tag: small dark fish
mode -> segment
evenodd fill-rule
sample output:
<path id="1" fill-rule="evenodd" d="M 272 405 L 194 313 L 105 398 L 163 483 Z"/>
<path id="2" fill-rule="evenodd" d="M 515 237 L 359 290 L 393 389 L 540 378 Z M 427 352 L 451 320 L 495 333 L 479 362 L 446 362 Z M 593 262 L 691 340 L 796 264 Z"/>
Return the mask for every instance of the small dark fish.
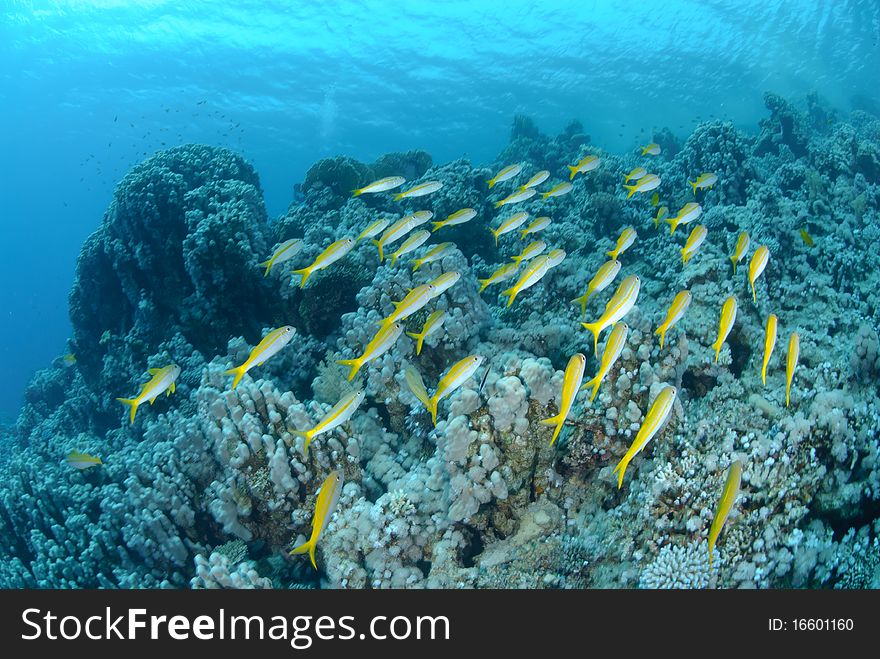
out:
<path id="1" fill-rule="evenodd" d="M 117 122 L 118 116 L 119 115 L 115 115 L 114 118 L 114 123 Z"/>
<path id="2" fill-rule="evenodd" d="M 480 386 L 478 390 L 478 394 L 481 394 L 485 386 L 491 369 L 487 366 L 486 372 L 481 380 Z"/>

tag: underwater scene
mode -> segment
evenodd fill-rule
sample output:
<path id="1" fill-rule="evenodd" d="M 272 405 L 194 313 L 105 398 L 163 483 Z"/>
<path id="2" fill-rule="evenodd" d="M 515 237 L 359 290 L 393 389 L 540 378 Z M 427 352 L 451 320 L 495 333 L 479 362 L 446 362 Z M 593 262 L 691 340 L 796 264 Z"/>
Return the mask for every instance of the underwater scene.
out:
<path id="1" fill-rule="evenodd" d="M 880 149 L 880 4 L 868 1 L 794 3 L 712 0 L 641 4 L 617 2 L 353 2 L 95 2 L 4 2 L 2 85 L 5 161 L 4 360 L 18 369 L 4 377 L 0 465 L 0 588 L 688 588 L 880 588 Z"/>

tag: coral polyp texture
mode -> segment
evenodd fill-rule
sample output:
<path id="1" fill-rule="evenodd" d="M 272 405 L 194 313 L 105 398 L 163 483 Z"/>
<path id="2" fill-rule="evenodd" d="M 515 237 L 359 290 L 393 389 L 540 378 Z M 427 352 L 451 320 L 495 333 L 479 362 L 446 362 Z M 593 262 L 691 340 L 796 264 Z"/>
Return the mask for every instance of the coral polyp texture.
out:
<path id="1" fill-rule="evenodd" d="M 516 116 L 509 144 L 493 163 L 436 162 L 424 151 L 386 154 L 370 164 L 343 157 L 321 160 L 308 172 L 299 198 L 282 217 L 268 221 L 257 173 L 242 157 L 223 149 L 189 144 L 160 152 L 132 169 L 119 184 L 102 223 L 83 245 L 70 298 L 72 365 L 60 357 L 33 378 L 0 473 L 0 587 L 348 588 L 613 587 L 674 588 L 878 587 L 880 478 L 880 322 L 880 120 L 861 111 L 833 119 L 815 96 L 798 103 L 767 93 L 767 117 L 753 133 L 724 121 L 701 122 L 683 142 L 666 129 L 653 136 L 661 155 L 606 153 L 574 122 L 557 137 L 546 137 L 528 117 Z M 358 237 L 372 222 L 430 210 L 436 223 L 465 207 L 476 210 L 473 220 L 440 228 L 425 246 L 390 265 L 367 238 L 299 286 L 303 269 L 335 241 Z M 618 283 L 633 274 L 641 281 L 635 305 L 625 313 L 626 341 L 590 403 L 590 390 L 577 395 L 552 446 L 553 427 L 539 423 L 561 411 L 566 363 L 577 353 L 585 355 L 584 383 L 597 373 L 610 330 L 601 333 L 598 354 L 581 322 L 614 313 Z M 600 166 L 573 176 L 571 192 L 494 207 L 541 169 L 551 173 L 538 192 L 570 179 L 568 166 L 598 155 Z M 628 225 L 636 231 L 617 280 L 588 299 L 583 319 L 578 298 Z M 133 396 L 152 370 L 174 363 L 181 368 L 174 388 L 139 409 L 133 423 L 116 398 Z M 640 434 L 655 399 L 668 385 L 676 388 L 670 410 L 619 481 L 615 467 Z M 431 396 L 450 381 L 448 370 L 470 354 L 483 358 L 474 374 L 437 393 L 436 426 L 412 387 L 414 371 Z M 538 238 L 565 257 L 524 260 L 517 275 L 479 291 L 479 284 Z M 708 563 L 708 540 L 730 466 L 742 462 L 741 483 Z M 552 221 L 536 235 L 504 234 L 496 243 L 489 230 L 520 211 Z M 673 214 L 693 200 L 703 208 L 698 222 L 674 234 L 652 222 L 662 204 Z M 336 404 L 360 389 L 364 399 L 346 421 L 314 435 L 306 452 L 301 432 L 331 421 Z M 626 196 L 622 177 L 638 166 L 661 178 L 656 193 Z M 422 284 L 440 285 L 452 271 L 461 277 L 409 313 L 399 303 Z M 293 338 L 266 360 L 251 352 L 272 330 L 293 326 Z M 690 290 L 690 304 L 660 342 L 656 332 L 677 293 Z M 536 261 L 542 274 L 509 305 L 502 294 Z M 259 264 L 290 238 L 303 240 L 300 251 L 266 271 Z M 709 231 L 699 250 L 683 265 L 680 249 L 697 223 Z M 351 191 L 392 175 L 407 179 L 402 188 L 353 196 Z M 779 318 L 765 386 L 761 378 L 768 315 Z M 760 245 L 770 250 L 766 267 L 750 289 L 749 260 Z M 415 335 L 439 309 L 446 315 L 416 355 Z M 428 180 L 444 183 L 432 194 L 394 200 L 393 195 Z M 373 351 L 385 318 L 401 323 L 399 338 Z M 751 244 L 734 275 L 730 256 L 743 230 Z M 339 484 L 324 522 L 318 515 L 331 496 L 319 489 L 335 471 Z M 412 261 L 443 241 L 455 245 L 415 270 Z M 737 300 L 735 319 L 719 338 L 722 303 Z M 522 173 L 489 188 L 486 181 L 516 162 Z M 101 464 L 64 464 L 73 451 L 101 457 Z M 316 537 L 315 563 L 292 551 Z M 228 369 L 253 361 L 234 390 Z M 352 382 L 340 360 L 364 360 Z M 688 185 L 706 172 L 718 177 L 710 187 Z M 801 338 L 797 356 L 789 345 L 792 332 Z"/>

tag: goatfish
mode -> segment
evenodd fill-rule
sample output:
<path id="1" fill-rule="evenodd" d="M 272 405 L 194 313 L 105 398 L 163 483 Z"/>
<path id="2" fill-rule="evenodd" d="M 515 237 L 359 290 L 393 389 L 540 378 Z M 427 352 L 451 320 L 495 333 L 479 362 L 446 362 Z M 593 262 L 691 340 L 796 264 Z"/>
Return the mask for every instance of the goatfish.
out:
<path id="1" fill-rule="evenodd" d="M 435 180 L 422 183 L 407 190 L 394 195 L 394 200 L 397 201 L 403 199 L 420 197 L 428 195 L 438 190 L 443 187 L 443 183 L 440 181 Z"/>
<path id="2" fill-rule="evenodd" d="M 611 250 L 606 253 L 612 259 L 616 259 L 632 245 L 637 237 L 637 234 L 633 227 L 629 226 L 623 229 L 618 238 L 614 249 Z"/>
<path id="3" fill-rule="evenodd" d="M 661 181 L 660 177 L 654 174 L 646 174 L 633 185 L 624 185 L 623 187 L 628 190 L 627 199 L 631 198 L 636 192 L 644 193 L 655 189 L 660 186 Z"/>
<path id="4" fill-rule="evenodd" d="M 296 331 L 294 327 L 288 325 L 277 328 L 269 332 L 251 352 L 243 364 L 228 370 L 224 374 L 234 376 L 232 387 L 233 391 L 244 375 L 252 368 L 260 365 L 276 354 L 288 344 L 294 336 Z"/>
<path id="5" fill-rule="evenodd" d="M 414 229 L 429 221 L 433 216 L 433 212 L 424 210 L 420 210 L 413 213 L 402 218 L 386 229 L 379 239 L 370 241 L 377 247 L 380 261 L 384 261 L 384 246 L 394 242 Z"/>
<path id="6" fill-rule="evenodd" d="M 353 190 L 353 196 L 359 196 L 363 194 L 372 194 L 387 191 L 398 187 L 405 183 L 405 178 L 400 176 L 393 176 L 380 179 L 360 188 Z"/>
<path id="7" fill-rule="evenodd" d="M 390 219 L 386 218 L 381 218 L 368 225 L 358 236 L 355 241 L 357 243 L 366 238 L 372 238 L 386 229 L 390 222 Z"/>
<path id="8" fill-rule="evenodd" d="M 342 258 L 351 251 L 356 242 L 351 238 L 345 238 L 333 243 L 320 254 L 316 258 L 311 265 L 301 269 L 292 271 L 292 275 L 302 275 L 299 287 L 303 288 L 313 272 L 317 270 L 323 270 Z"/>
<path id="9" fill-rule="evenodd" d="M 395 308 L 395 310 L 380 322 L 383 329 L 397 321 L 403 320 L 417 312 L 427 304 L 433 297 L 434 288 L 431 283 L 419 285 L 409 290 L 404 298 L 399 302 L 391 301 Z"/>
<path id="10" fill-rule="evenodd" d="M 534 241 L 524 248 L 520 254 L 512 257 L 512 260 L 518 268 L 523 260 L 529 260 L 541 254 L 546 249 L 546 244 L 543 240 Z"/>
<path id="11" fill-rule="evenodd" d="M 623 280 L 612 298 L 608 301 L 602 314 L 598 320 L 592 323 L 581 323 L 583 327 L 594 334 L 594 354 L 598 356 L 598 342 L 599 336 L 604 329 L 614 325 L 626 315 L 633 307 L 637 300 L 640 288 L 640 278 L 636 275 L 630 275 Z"/>
<path id="12" fill-rule="evenodd" d="M 498 238 L 517 229 L 528 220 L 529 216 L 528 212 L 518 212 L 505 220 L 495 229 L 490 229 L 495 241 L 495 245 L 498 246 Z"/>
<path id="13" fill-rule="evenodd" d="M 753 255 L 749 265 L 749 271 L 748 275 L 749 281 L 753 295 L 753 302 L 756 302 L 756 295 L 755 282 L 765 269 L 769 260 L 769 250 L 766 245 L 760 245 Z"/>
<path id="14" fill-rule="evenodd" d="M 433 288 L 433 292 L 431 294 L 432 299 L 437 297 L 457 283 L 462 275 L 459 272 L 453 271 L 442 274 L 430 282 L 430 284 Z"/>
<path id="15" fill-rule="evenodd" d="M 445 242 L 437 245 L 431 249 L 422 257 L 415 260 L 412 270 L 414 272 L 420 269 L 422 265 L 440 260 L 441 259 L 450 253 L 455 246 L 453 242 Z"/>
<path id="16" fill-rule="evenodd" d="M 627 183 L 631 180 L 638 180 L 644 177 L 648 173 L 646 169 L 642 167 L 637 167 L 632 169 L 628 174 L 624 175 L 625 181 L 623 182 Z"/>
<path id="17" fill-rule="evenodd" d="M 738 263 L 740 262 L 747 252 L 750 242 L 750 238 L 748 233 L 743 231 L 738 236 L 734 249 L 733 254 L 729 257 L 733 265 L 733 275 L 735 276 Z"/>
<path id="18" fill-rule="evenodd" d="M 280 244 L 274 251 L 271 257 L 267 260 L 258 264 L 259 267 L 265 267 L 264 277 L 268 275 L 274 264 L 279 264 L 292 258 L 301 251 L 303 244 L 302 240 L 296 239 L 290 239 Z"/>
<path id="19" fill-rule="evenodd" d="M 332 471 L 321 485 L 316 501 L 312 524 L 312 533 L 309 540 L 291 551 L 289 555 L 294 555 L 308 552 L 313 566 L 317 571 L 315 556 L 316 545 L 319 539 L 333 515 L 340 495 L 342 491 L 344 479 L 342 473 L 338 471 Z"/>
<path id="20" fill-rule="evenodd" d="M 405 377 L 411 391 L 430 413 L 433 425 L 436 426 L 437 409 L 440 400 L 460 387 L 471 378 L 483 361 L 483 357 L 476 355 L 469 355 L 455 364 L 441 377 L 434 395 L 429 397 L 423 381 L 418 372 L 413 367 L 408 365 L 405 370 Z"/>
<path id="21" fill-rule="evenodd" d="M 521 189 L 505 198 L 499 201 L 495 202 L 495 208 L 499 208 L 506 205 L 524 201 L 530 198 L 536 194 L 536 191 L 532 188 L 527 188 L 525 189 Z"/>
<path id="22" fill-rule="evenodd" d="M 348 381 L 352 381 L 360 369 L 367 363 L 380 357 L 391 348 L 400 336 L 403 331 L 403 324 L 399 322 L 394 322 L 389 325 L 384 325 L 378 330 L 376 334 L 366 346 L 361 356 L 354 359 L 342 360 L 337 360 L 337 364 L 349 367 L 351 371 L 347 377 Z"/>
<path id="23" fill-rule="evenodd" d="M 331 431 L 346 422 L 352 417 L 363 401 L 365 396 L 365 389 L 359 389 L 344 396 L 337 403 L 318 423 L 311 428 L 303 431 L 293 430 L 292 435 L 304 438 L 303 454 L 307 455 L 309 445 L 315 437 L 323 433 Z"/>
<path id="24" fill-rule="evenodd" d="M 650 143 L 650 144 L 640 147 L 642 151 L 640 155 L 653 155 L 655 156 L 661 154 L 661 148 L 659 144 L 655 143 Z"/>
<path id="25" fill-rule="evenodd" d="M 391 256 L 391 268 L 395 265 L 397 259 L 404 255 L 409 253 L 421 247 L 430 237 L 430 232 L 426 230 L 420 230 L 406 239 L 401 245 Z"/>
<path id="26" fill-rule="evenodd" d="M 422 327 L 422 331 L 418 333 L 412 332 L 407 332 L 406 335 L 416 340 L 416 356 L 420 355 L 423 344 L 426 337 L 440 330 L 447 317 L 447 313 L 443 310 L 436 310 L 427 318 Z"/>
<path id="27" fill-rule="evenodd" d="M 453 226 L 463 224 L 471 220 L 477 215 L 477 211 L 472 208 L 463 208 L 449 215 L 443 220 L 436 222 L 432 222 L 432 233 L 446 226 Z"/>
<path id="28" fill-rule="evenodd" d="M 718 178 L 715 173 L 703 173 L 698 176 L 696 180 L 692 182 L 688 180 L 688 184 L 692 187 L 694 196 L 698 189 L 707 189 L 712 187 L 717 182 Z"/>
<path id="29" fill-rule="evenodd" d="M 555 416 L 539 421 L 543 425 L 555 425 L 549 446 L 553 446 L 562 428 L 581 387 L 585 367 L 586 359 L 582 353 L 577 353 L 571 357 L 565 370 L 559 412 Z"/>
<path id="30" fill-rule="evenodd" d="M 812 248 L 815 244 L 813 239 L 810 235 L 805 228 L 801 228 L 799 231 L 800 236 L 805 245 L 809 248 Z"/>
<path id="31" fill-rule="evenodd" d="M 542 199 L 560 197 L 570 192 L 573 188 L 572 184 L 568 182 L 561 182 L 552 187 L 549 191 L 542 193 Z"/>
<path id="32" fill-rule="evenodd" d="M 592 295 L 603 290 L 613 282 L 621 268 L 621 262 L 615 259 L 611 259 L 600 266 L 593 278 L 589 281 L 586 292 L 581 296 L 572 300 L 572 304 L 580 304 L 582 313 L 585 314 L 587 304 Z"/>
<path id="33" fill-rule="evenodd" d="M 708 231 L 705 225 L 697 225 L 691 232 L 684 246 L 681 250 L 683 264 L 686 265 L 689 261 L 697 252 L 707 237 Z"/>
<path id="34" fill-rule="evenodd" d="M 550 176 L 550 172 L 547 170 L 540 170 L 529 179 L 524 185 L 520 186 L 519 190 L 524 190 L 535 187 L 541 184 L 547 180 Z"/>
<path id="35" fill-rule="evenodd" d="M 525 229 L 520 232 L 521 236 L 519 237 L 522 239 L 529 235 L 545 229 L 551 224 L 551 219 L 545 215 L 537 218 Z"/>
<path id="36" fill-rule="evenodd" d="M 790 401 L 790 392 L 795 370 L 798 362 L 800 349 L 800 341 L 798 333 L 794 332 L 790 336 L 788 344 L 788 349 L 786 371 L 786 407 L 789 407 Z"/>
<path id="37" fill-rule="evenodd" d="M 103 464 L 100 458 L 92 455 L 74 450 L 65 457 L 64 462 L 69 466 L 78 470 L 85 470 Z"/>
<path id="38" fill-rule="evenodd" d="M 661 390 L 652 404 L 631 445 L 612 473 L 618 473 L 618 489 L 621 488 L 627 466 L 631 461 L 663 427 L 672 410 L 676 394 L 676 388 L 666 384 Z"/>
<path id="39" fill-rule="evenodd" d="M 151 368 L 147 371 L 153 377 L 143 385 L 140 392 L 133 398 L 117 398 L 116 400 L 130 408 L 130 423 L 134 423 L 137 410 L 140 404 L 147 400 L 152 405 L 156 399 L 163 393 L 170 395 L 176 391 L 175 383 L 181 371 L 179 366 L 173 363 L 161 368 Z"/>
<path id="40" fill-rule="evenodd" d="M 659 224 L 662 219 L 668 214 L 669 210 L 667 206 L 661 206 L 658 210 L 656 215 L 653 219 L 655 229 L 659 228 Z"/>
<path id="41" fill-rule="evenodd" d="M 505 167 L 501 170 L 492 178 L 487 181 L 489 190 L 498 183 L 506 181 L 516 176 L 522 171 L 522 164 L 516 164 Z"/>
<path id="42" fill-rule="evenodd" d="M 508 296 L 508 301 L 506 306 L 510 307 L 518 294 L 523 291 L 531 287 L 543 278 L 549 270 L 559 264 L 565 257 L 566 253 L 560 249 L 556 249 L 546 255 L 539 256 L 531 261 L 526 269 L 514 286 L 502 292 L 501 295 Z"/>
<path id="43" fill-rule="evenodd" d="M 687 290 L 683 290 L 677 294 L 667 312 L 665 320 L 657 329 L 654 334 L 660 334 L 660 348 L 663 348 L 664 341 L 666 332 L 674 326 L 681 318 L 689 306 L 692 298 L 691 293 Z"/>
<path id="44" fill-rule="evenodd" d="M 590 380 L 582 385 L 582 390 L 591 386 L 593 390 L 590 399 L 591 404 L 594 400 L 600 387 L 601 383 L 618 359 L 625 345 L 628 334 L 628 324 L 619 321 L 612 330 L 604 346 L 599 368 L 597 374 Z"/>
<path id="45" fill-rule="evenodd" d="M 715 351 L 715 362 L 718 362 L 721 349 L 734 324 L 737 312 L 737 299 L 733 296 L 729 296 L 723 304 L 719 324 L 718 336 L 712 347 Z"/>
<path id="46" fill-rule="evenodd" d="M 489 286 L 496 283 L 508 280 L 514 276 L 518 268 L 517 263 L 507 263 L 495 270 L 489 277 L 477 280 L 481 285 L 478 292 L 480 293 Z"/>
<path id="47" fill-rule="evenodd" d="M 708 560 L 710 568 L 712 564 L 712 553 L 715 545 L 739 492 L 741 483 L 742 467 L 741 461 L 735 460 L 728 469 L 727 477 L 717 509 L 710 528 L 708 540 Z"/>
<path id="48" fill-rule="evenodd" d="M 570 176 L 569 180 L 573 180 L 578 173 L 586 173 L 596 169 L 599 165 L 601 161 L 596 155 L 590 155 L 580 160 L 575 166 L 569 165 L 567 166 L 570 171 Z"/>
<path id="49" fill-rule="evenodd" d="M 689 202 L 682 207 L 677 215 L 666 219 L 665 222 L 670 225 L 670 235 L 674 234 L 675 229 L 680 225 L 686 225 L 692 221 L 700 217 L 702 211 L 702 207 L 699 203 L 693 202 Z"/>
<path id="50" fill-rule="evenodd" d="M 778 320 L 776 314 L 770 314 L 767 319 L 765 330 L 764 351 L 761 375 L 762 381 L 762 385 L 766 386 L 766 371 L 774 349 L 777 337 L 777 330 Z"/>

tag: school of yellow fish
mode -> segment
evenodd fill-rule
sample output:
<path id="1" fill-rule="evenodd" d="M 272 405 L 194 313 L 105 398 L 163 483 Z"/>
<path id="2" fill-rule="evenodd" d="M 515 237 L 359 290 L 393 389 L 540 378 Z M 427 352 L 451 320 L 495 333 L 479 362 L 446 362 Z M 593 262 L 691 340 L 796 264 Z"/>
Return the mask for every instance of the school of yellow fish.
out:
<path id="1" fill-rule="evenodd" d="M 630 329 L 622 320 L 636 304 L 642 284 L 638 275 L 625 276 L 595 322 L 580 323 L 591 335 L 598 366 L 595 376 L 583 384 L 587 360 L 583 352 L 572 355 L 565 370 L 557 414 L 539 423 L 554 427 L 549 444 L 554 445 L 581 390 L 591 389 L 590 404 L 622 353 Z M 478 213 L 474 208 L 463 208 L 432 224 L 432 230 L 414 230 L 432 220 L 433 212 L 421 209 L 394 221 L 380 217 L 355 237 L 346 236 L 327 246 L 310 265 L 292 271 L 303 288 L 313 275 L 343 258 L 365 238 L 376 246 L 380 265 L 386 260 L 385 248 L 403 240 L 390 257 L 391 266 L 426 243 L 433 232 L 471 221 Z M 349 368 L 348 381 L 353 380 L 363 366 L 387 353 L 404 333 L 404 321 L 458 282 L 461 273 L 449 272 L 409 290 L 380 323 L 359 357 L 337 360 Z M 566 258 L 564 249 L 549 249 L 544 240 L 534 239 L 519 254 L 480 281 L 480 293 L 492 285 L 517 278 L 514 284 L 499 294 L 507 298 L 506 307 Z M 436 424 L 439 402 L 472 379 L 485 359 L 479 355 L 470 355 L 450 366 L 430 394 L 418 370 L 408 363 L 403 368 L 408 387 Z M 628 464 L 666 427 L 675 405 L 677 388 L 664 384 L 652 402 L 633 441 L 613 471 L 620 490 Z M 622 269 L 621 258 L 639 237 L 633 226 L 622 229 L 606 261 L 589 281 L 583 295 L 571 301 L 585 316 L 590 299 L 611 285 Z M 311 538 L 290 553 L 308 553 L 316 570 L 315 547 L 332 516 L 343 485 L 342 473 L 333 471 L 317 491 Z M 366 397 L 361 386 L 343 398 L 312 428 L 291 430 L 302 442 L 304 456 L 313 440 L 350 420 Z M 297 331 L 291 325 L 273 329 L 253 348 L 245 362 L 228 370 L 233 390 L 252 368 L 260 366 L 290 343 Z M 172 394 L 181 369 L 175 364 L 148 370 L 152 377 L 135 397 L 117 399 L 129 408 L 130 423 L 134 423 L 139 404 Z M 732 462 L 708 536 L 708 560 L 711 567 L 712 552 L 739 491 L 742 463 Z M 520 211 L 500 220 L 490 231 L 497 246 L 502 237 L 518 230 L 521 241 L 551 226 L 551 218 L 541 215 L 528 224 L 530 214 Z M 685 204 L 673 217 L 666 206 L 660 206 L 652 220 L 656 229 L 662 221 L 669 225 L 669 235 L 699 219 L 703 209 L 696 201 Z M 656 331 L 662 351 L 667 333 L 682 319 L 693 299 L 690 290 L 682 290 L 675 296 Z M 586 175 L 600 166 L 601 158 L 591 154 L 569 168 L 569 180 L 553 184 L 540 194 L 543 199 L 568 195 L 578 174 Z M 625 198 L 659 189 L 661 178 L 641 166 L 624 175 Z M 496 209 L 517 204 L 539 194 L 537 188 L 550 178 L 550 171 L 541 170 L 496 203 Z M 717 337 L 712 346 L 715 362 L 736 321 L 738 299 L 731 294 L 721 307 Z M 300 239 L 290 239 L 277 246 L 267 260 L 259 264 L 267 277 L 273 268 L 294 258 L 305 247 Z M 747 279 L 754 303 L 758 301 L 756 285 L 771 258 L 767 245 L 757 246 L 749 260 Z M 437 309 L 426 319 L 420 332 L 405 332 L 416 343 L 415 354 L 420 356 L 425 338 L 441 330 L 447 313 Z M 695 224 L 680 251 L 684 267 L 696 256 L 709 235 L 705 225 Z M 788 341 L 785 386 L 786 408 L 790 405 L 792 383 L 799 356 L 800 338 L 794 331 Z M 766 323 L 761 379 L 765 386 L 767 371 L 776 342 L 778 317 L 770 313 Z M 354 196 L 395 191 L 406 183 L 404 177 L 392 175 L 353 191 Z M 428 196 L 444 185 L 433 179 L 392 194 L 395 201 Z M 451 241 L 433 245 L 411 265 L 414 273 L 427 263 L 438 261 L 456 247 Z M 737 236 L 731 259 L 733 274 L 750 249 L 750 236 L 744 231 Z M 486 183 L 489 189 L 519 177 L 524 167 L 516 163 L 502 169 Z M 100 458 L 74 451 L 64 460 L 80 471 L 102 464 Z M 694 196 L 719 182 L 716 174 L 705 171 L 689 182 Z M 659 156 L 662 147 L 655 143 L 641 147 L 641 156 Z M 599 356 L 599 337 L 609 327 L 610 333 Z M 659 206 L 659 193 L 654 191 L 650 204 Z M 812 239 L 802 230 L 803 242 L 812 247 Z"/>

